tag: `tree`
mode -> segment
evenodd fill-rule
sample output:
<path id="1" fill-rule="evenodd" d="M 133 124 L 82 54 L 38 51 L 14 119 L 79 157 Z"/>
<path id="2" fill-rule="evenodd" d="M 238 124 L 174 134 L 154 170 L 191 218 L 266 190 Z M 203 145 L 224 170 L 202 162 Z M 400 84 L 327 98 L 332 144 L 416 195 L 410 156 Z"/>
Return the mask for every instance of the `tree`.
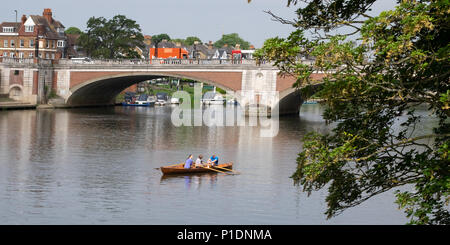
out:
<path id="1" fill-rule="evenodd" d="M 152 36 L 152 41 L 155 45 L 155 57 L 158 57 L 158 45 L 161 41 L 165 40 L 169 41 L 171 40 L 168 34 L 160 34 Z"/>
<path id="2" fill-rule="evenodd" d="M 75 27 L 70 27 L 64 32 L 67 34 L 81 34 L 82 32 L 79 28 Z"/>
<path id="3" fill-rule="evenodd" d="M 114 59 L 119 58 L 140 58 L 140 55 L 135 50 L 136 47 L 144 47 L 143 42 L 144 38 L 141 32 L 140 26 L 133 20 L 127 18 L 123 15 L 115 15 L 112 19 L 108 20 L 102 17 L 97 18 L 93 17 L 90 18 L 87 23 L 87 30 L 80 35 L 79 42 L 80 46 L 84 49 L 88 56 L 96 58 Z"/>
<path id="4" fill-rule="evenodd" d="M 200 43 L 202 43 L 201 39 L 197 37 L 193 36 L 190 36 L 186 38 L 185 43 L 188 47 L 189 46 L 193 45 L 196 41 Z"/>
<path id="5" fill-rule="evenodd" d="M 404 210 L 411 224 L 450 224 L 450 215 L 448 210 L 450 183 L 450 81 L 450 23 L 449 18 L 450 6 L 446 0 L 399 1 L 395 9 L 383 12 L 377 16 L 369 16 L 367 12 L 376 0 L 355 0 L 351 1 L 335 0 L 325 1 L 307 0 L 298 8 L 296 21 L 287 20 L 268 12 L 275 19 L 285 24 L 290 24 L 297 29 L 286 38 L 273 38 L 266 40 L 262 49 L 257 51 L 257 58 L 274 61 L 283 75 L 293 75 L 298 78 L 295 87 L 300 88 L 309 85 L 311 73 L 318 70 L 327 74 L 319 94 L 325 101 L 326 109 L 323 116 L 328 123 L 337 123 L 331 133 L 324 135 L 312 132 L 305 137 L 303 148 L 297 159 L 297 169 L 291 178 L 308 194 L 323 188 L 328 188 L 326 215 L 330 218 L 379 194 L 407 184 L 410 190 L 396 192 L 396 203 Z M 431 116 L 437 119 L 430 132 L 420 129 L 424 119 Z M 421 105 L 428 106 L 429 115 L 420 114 L 415 110 Z M 314 56 L 313 65 L 304 64 L 300 57 Z M 289 0 L 287 4 L 296 5 L 297 0 Z M 311 31 L 311 37 L 306 37 L 305 31 Z M 399 130 L 393 130 L 394 124 L 399 126 Z"/>
<path id="6" fill-rule="evenodd" d="M 174 43 L 180 43 L 182 45 L 187 45 L 185 44 L 186 40 L 181 38 L 177 38 L 175 39 L 170 40 Z"/>
<path id="7" fill-rule="evenodd" d="M 216 48 L 220 48 L 224 46 L 226 43 L 226 45 L 234 47 L 236 44 L 240 44 L 240 48 L 243 49 L 249 49 L 250 45 L 250 43 L 244 40 L 236 33 L 232 33 L 230 34 L 226 34 L 222 35 L 222 38 L 214 43 L 214 45 Z"/>

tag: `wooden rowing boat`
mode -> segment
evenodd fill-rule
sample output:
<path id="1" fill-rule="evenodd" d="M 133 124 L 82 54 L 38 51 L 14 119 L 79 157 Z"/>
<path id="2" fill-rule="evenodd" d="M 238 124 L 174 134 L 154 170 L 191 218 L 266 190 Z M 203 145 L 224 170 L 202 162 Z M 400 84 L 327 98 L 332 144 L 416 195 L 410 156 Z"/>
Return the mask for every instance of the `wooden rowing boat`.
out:
<path id="1" fill-rule="evenodd" d="M 195 168 L 197 167 L 186 169 L 184 168 L 184 164 L 178 164 L 180 165 L 160 167 L 161 170 L 164 175 L 175 174 L 187 174 L 202 173 L 209 172 L 214 173 L 219 172 L 214 170 L 224 171 L 222 170 L 221 169 L 214 167 L 210 167 L 213 169 L 210 169 L 206 167 L 201 167 Z M 233 163 L 225 163 L 223 164 L 219 164 L 218 167 L 223 168 L 230 169 L 231 171 Z"/>

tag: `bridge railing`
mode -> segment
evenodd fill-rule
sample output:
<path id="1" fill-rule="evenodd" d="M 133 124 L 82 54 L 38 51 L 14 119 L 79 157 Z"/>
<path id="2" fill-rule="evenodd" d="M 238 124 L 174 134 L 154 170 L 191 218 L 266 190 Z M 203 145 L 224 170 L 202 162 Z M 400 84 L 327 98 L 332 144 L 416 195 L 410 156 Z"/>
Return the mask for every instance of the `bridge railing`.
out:
<path id="1" fill-rule="evenodd" d="M 82 60 L 78 59 L 60 59 L 58 62 L 59 64 L 68 65 L 90 64 L 95 65 L 153 65 L 157 66 L 164 65 L 255 65 L 257 64 L 256 60 L 250 60 L 244 59 L 240 60 L 230 59 L 109 59 L 111 60 L 91 59 L 87 58 Z M 267 62 L 259 62 L 258 65 L 268 65 L 272 66 L 274 64 Z"/>
<path id="2" fill-rule="evenodd" d="M 55 60 L 36 58 L 18 58 L 4 57 L 0 57 L 0 61 L 1 63 L 14 64 L 42 64 L 49 65 L 53 63 L 54 61 Z"/>

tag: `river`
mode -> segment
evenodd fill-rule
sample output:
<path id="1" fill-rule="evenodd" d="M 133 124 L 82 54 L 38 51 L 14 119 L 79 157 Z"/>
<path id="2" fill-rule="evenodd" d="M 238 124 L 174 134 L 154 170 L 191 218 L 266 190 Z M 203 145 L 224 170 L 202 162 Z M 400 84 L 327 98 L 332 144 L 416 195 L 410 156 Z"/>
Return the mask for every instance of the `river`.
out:
<path id="1" fill-rule="evenodd" d="M 130 107 L 116 107 L 46 110 L 0 111 L 0 224 L 405 224 L 407 220 L 403 212 L 397 209 L 393 192 L 381 194 L 356 207 L 346 210 L 343 214 L 328 220 L 324 214 L 326 190 L 315 192 L 309 197 L 296 186 L 290 178 L 296 167 L 296 158 L 302 146 L 301 138 L 311 130 L 326 132 L 329 128 L 321 117 L 322 109 L 320 105 L 309 104 L 302 106 L 300 117 L 280 117 L 279 130 L 277 137 L 260 137 L 260 128 L 251 126 L 233 127 L 175 127 L 171 122 L 171 112 L 173 108 L 169 106 L 144 108 Z M 232 161 L 240 175 L 208 174 L 191 176 L 163 177 L 157 167 L 182 162 L 189 153 L 209 156 L 216 153 L 222 162 Z"/>

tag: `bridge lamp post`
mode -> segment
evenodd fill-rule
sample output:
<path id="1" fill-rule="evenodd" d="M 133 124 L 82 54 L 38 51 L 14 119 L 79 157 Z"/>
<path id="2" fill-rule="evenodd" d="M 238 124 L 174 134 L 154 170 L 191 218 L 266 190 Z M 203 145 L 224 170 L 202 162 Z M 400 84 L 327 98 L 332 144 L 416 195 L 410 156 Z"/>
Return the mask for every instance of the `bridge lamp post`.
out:
<path id="1" fill-rule="evenodd" d="M 14 57 L 17 57 L 17 47 L 18 39 L 18 35 L 17 35 L 16 38 L 14 46 Z M 15 22 L 14 27 L 15 25 L 14 29 L 16 28 L 17 22 L 17 12 L 18 14 L 17 10 L 13 10 L 15 11 Z M 18 34 L 18 29 L 13 31 L 17 32 L 17 34 Z"/>

